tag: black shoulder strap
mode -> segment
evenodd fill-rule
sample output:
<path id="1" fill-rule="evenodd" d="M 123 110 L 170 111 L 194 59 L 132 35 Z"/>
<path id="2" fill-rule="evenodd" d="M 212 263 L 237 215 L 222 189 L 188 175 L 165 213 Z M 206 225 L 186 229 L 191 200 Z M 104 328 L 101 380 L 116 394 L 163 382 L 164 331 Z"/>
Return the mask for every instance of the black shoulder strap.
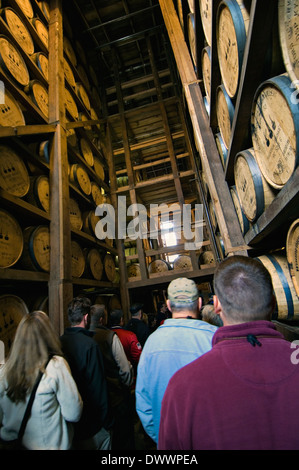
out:
<path id="1" fill-rule="evenodd" d="M 25 412 L 20 428 L 18 435 L 19 440 L 21 440 L 24 434 L 25 429 L 31 412 L 31 410 L 35 396 L 38 386 L 43 375 L 43 371 L 39 371 L 39 373 L 31 393 Z M 47 361 L 45 365 L 45 370 L 52 357 L 53 356 L 50 356 Z"/>

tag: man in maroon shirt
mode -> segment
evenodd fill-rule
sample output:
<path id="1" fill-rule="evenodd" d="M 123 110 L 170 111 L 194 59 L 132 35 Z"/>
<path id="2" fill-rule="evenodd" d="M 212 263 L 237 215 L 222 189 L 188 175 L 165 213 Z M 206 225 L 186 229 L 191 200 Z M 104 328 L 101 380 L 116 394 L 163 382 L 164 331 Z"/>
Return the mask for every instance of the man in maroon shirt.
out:
<path id="1" fill-rule="evenodd" d="M 299 412 L 299 366 L 292 359 L 293 353 L 292 344 L 284 339 L 270 320 L 275 302 L 270 274 L 258 260 L 241 256 L 232 256 L 220 263 L 216 269 L 214 277 L 214 302 L 215 312 L 221 317 L 224 326 L 217 330 L 212 340 L 212 349 L 202 356 L 178 371 L 169 382 L 162 403 L 158 450 L 299 450 L 298 420 Z"/>

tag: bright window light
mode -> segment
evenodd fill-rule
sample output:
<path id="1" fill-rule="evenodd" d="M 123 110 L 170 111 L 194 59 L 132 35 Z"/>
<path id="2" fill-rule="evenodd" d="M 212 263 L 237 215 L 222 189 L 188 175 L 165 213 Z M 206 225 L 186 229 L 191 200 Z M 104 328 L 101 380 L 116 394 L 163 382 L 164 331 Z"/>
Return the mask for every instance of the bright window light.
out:
<path id="1" fill-rule="evenodd" d="M 175 234 L 173 230 L 172 232 L 173 227 L 173 223 L 172 221 L 169 221 L 165 222 L 161 222 L 161 234 L 163 242 L 163 245 L 168 247 L 177 245 L 177 239 Z M 168 255 L 167 257 L 169 262 L 173 262 L 178 256 L 179 255 L 175 254 L 173 255 Z"/>

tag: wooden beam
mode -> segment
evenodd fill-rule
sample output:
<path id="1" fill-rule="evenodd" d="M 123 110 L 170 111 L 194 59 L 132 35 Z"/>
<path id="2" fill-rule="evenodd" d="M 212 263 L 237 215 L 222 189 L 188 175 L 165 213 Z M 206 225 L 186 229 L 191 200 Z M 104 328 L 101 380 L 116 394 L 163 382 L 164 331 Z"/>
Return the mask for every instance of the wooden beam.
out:
<path id="1" fill-rule="evenodd" d="M 122 309 L 127 318 L 129 307 L 129 299 L 128 292 L 126 288 L 127 276 L 126 262 L 124 252 L 124 242 L 119 238 L 118 233 L 118 227 L 116 224 L 116 244 L 118 255 L 119 268 L 120 280 L 120 292 Z M 116 193 L 117 186 L 115 168 L 114 164 L 112 144 L 111 129 L 111 125 L 108 121 L 106 131 L 106 145 L 109 174 L 111 190 L 111 197 L 112 203 L 115 209 L 115 220 L 117 224 L 118 218 L 118 203 Z"/>
<path id="2" fill-rule="evenodd" d="M 128 88 L 130 88 L 153 80 L 153 75 L 151 74 L 140 78 L 131 80 L 127 82 L 121 83 L 121 89 L 124 90 Z M 116 93 L 116 87 L 114 86 L 106 89 L 106 94 L 109 95 L 115 93 Z M 162 71 L 159 72 L 159 77 L 162 78 L 169 75 L 169 69 Z"/>
<path id="3" fill-rule="evenodd" d="M 134 186 L 135 182 L 133 173 L 131 155 L 131 151 L 128 138 L 128 134 L 126 118 L 124 112 L 124 107 L 117 65 L 115 60 L 114 62 L 114 74 L 115 78 L 118 101 L 121 124 L 122 135 L 124 146 L 125 160 L 128 174 L 129 190 L 131 204 L 136 204 L 137 202 L 136 192 Z M 148 274 L 145 257 L 143 249 L 143 244 L 141 239 L 137 238 L 136 242 L 139 259 L 141 275 L 143 279 L 148 279 Z"/>
<path id="4" fill-rule="evenodd" d="M 127 288 L 130 289 L 142 287 L 148 287 L 152 286 L 163 285 L 167 286 L 172 280 L 178 278 L 176 277 L 182 276 L 193 279 L 197 280 L 200 282 L 211 281 L 214 275 L 215 267 L 206 267 L 208 268 L 194 270 L 190 271 L 185 271 L 173 270 L 155 274 L 156 275 L 151 275 L 149 279 L 145 281 L 138 279 L 132 277 L 127 283 Z"/>
<path id="5" fill-rule="evenodd" d="M 147 45 L 155 85 L 157 91 L 157 95 L 164 129 L 171 166 L 176 190 L 179 204 L 183 206 L 184 202 L 184 198 L 175 157 L 175 153 L 171 134 L 166 111 L 165 105 L 163 101 L 162 92 L 158 74 L 156 67 L 152 48 L 149 36 L 147 39 Z"/>
<path id="6" fill-rule="evenodd" d="M 213 133 L 210 127 L 201 92 L 197 82 L 197 78 L 194 69 L 175 10 L 172 0 L 159 0 L 162 13 L 168 33 L 176 62 L 181 79 L 191 120 L 193 127 L 195 137 L 199 143 L 202 166 L 206 175 L 210 193 L 215 207 L 216 216 L 222 237 L 226 253 L 229 254 L 232 248 L 237 246 L 244 247 L 244 241 L 230 194 L 228 186 L 225 180 L 222 164 L 217 149 Z M 247 255 L 246 250 L 240 249 L 240 253 Z"/>
<path id="7" fill-rule="evenodd" d="M 145 141 L 135 144 L 130 144 L 130 148 L 132 151 L 135 150 L 142 149 L 156 145 L 166 142 L 167 142 L 167 138 L 164 134 L 163 136 L 154 138 L 149 140 Z M 184 133 L 181 131 L 179 131 L 172 134 L 171 133 L 171 138 L 174 139 L 178 139 L 184 137 Z M 124 153 L 124 148 L 114 150 L 114 156 L 120 155 L 120 154 Z"/>
<path id="8" fill-rule="evenodd" d="M 126 117 L 130 118 L 135 115 L 137 116 L 144 111 L 144 112 L 148 112 L 152 109 L 157 108 L 158 105 L 157 102 L 152 102 L 147 104 L 138 106 L 131 109 L 124 110 L 124 113 Z M 164 100 L 165 104 L 169 104 L 170 105 L 176 102 L 177 98 L 172 96 L 172 97 L 167 98 Z M 110 121 L 114 121 L 115 119 L 119 120 L 119 113 L 115 114 L 112 114 L 106 117 Z"/>
<path id="9" fill-rule="evenodd" d="M 138 189 L 148 187 L 153 187 L 156 185 L 160 185 L 164 183 L 171 181 L 175 181 L 174 176 L 171 172 L 171 174 L 164 175 L 160 177 L 156 177 L 153 179 L 149 179 L 145 181 L 141 181 L 134 184 L 133 187 Z M 181 171 L 180 174 L 180 178 L 188 177 L 190 176 L 194 176 L 194 171 L 192 170 L 187 170 L 185 171 Z M 121 193 L 129 191 L 130 187 L 129 185 L 117 188 L 116 192 Z M 162 189 L 163 193 L 164 189 Z"/>
<path id="10" fill-rule="evenodd" d="M 50 125 L 47 124 L 43 125 L 30 125 L 11 127 L 0 127 L 0 138 L 5 137 L 9 137 L 25 135 L 30 135 L 49 134 L 54 133 L 56 129 L 56 125 Z"/>
<path id="11" fill-rule="evenodd" d="M 168 157 L 165 158 L 156 160 L 151 161 L 151 162 L 138 165 L 134 165 L 133 168 L 134 171 L 137 170 L 148 168 L 170 162 L 170 158 Z M 176 155 L 176 159 L 181 159 L 186 157 L 190 154 L 188 153 L 183 153 L 185 154 Z M 115 171 L 117 175 L 122 174 L 126 174 L 126 169 L 124 169 L 122 170 Z"/>
<path id="12" fill-rule="evenodd" d="M 67 153 L 67 143 L 65 119 L 64 88 L 62 18 L 62 0 L 50 0 L 49 42 L 49 122 L 57 125 L 53 138 L 50 154 L 50 211 L 52 215 L 50 225 L 50 238 L 51 242 L 50 259 L 49 302 L 49 317 L 58 334 L 62 334 L 66 323 L 67 306 L 73 295 L 73 291 L 71 275 L 71 252 L 69 204 L 68 162 Z"/>

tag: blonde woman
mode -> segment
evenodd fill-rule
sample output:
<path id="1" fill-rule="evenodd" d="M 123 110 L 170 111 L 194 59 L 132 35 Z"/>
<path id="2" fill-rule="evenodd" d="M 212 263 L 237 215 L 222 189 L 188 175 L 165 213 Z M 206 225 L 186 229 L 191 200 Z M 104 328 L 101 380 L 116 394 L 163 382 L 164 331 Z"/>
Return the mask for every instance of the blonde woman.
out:
<path id="1" fill-rule="evenodd" d="M 36 393 L 29 419 L 26 426 L 22 443 L 28 450 L 66 450 L 71 448 L 73 432 L 71 423 L 79 421 L 82 411 L 83 403 L 67 362 L 63 357 L 59 340 L 53 329 L 48 317 L 44 312 L 35 311 L 24 316 L 18 327 L 11 351 L 6 363 L 0 370 L 0 438 L 5 441 L 10 441 L 17 438 L 29 397 L 39 372 L 44 372 Z"/>

